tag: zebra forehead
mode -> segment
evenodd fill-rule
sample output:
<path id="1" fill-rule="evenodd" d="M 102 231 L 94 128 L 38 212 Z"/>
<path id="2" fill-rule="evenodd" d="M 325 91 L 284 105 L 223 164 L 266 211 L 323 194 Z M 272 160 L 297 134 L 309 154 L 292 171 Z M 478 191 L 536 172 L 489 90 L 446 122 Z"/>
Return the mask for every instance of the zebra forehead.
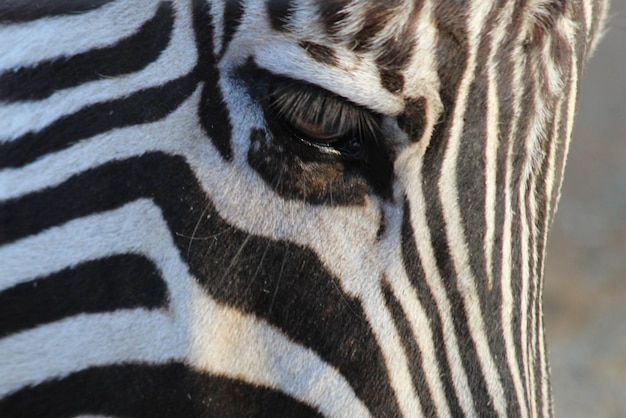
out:
<path id="1" fill-rule="evenodd" d="M 559 38 L 570 42 L 573 31 L 562 28 L 571 27 L 571 22 L 580 18 L 583 4 L 561 0 L 521 0 L 514 2 L 498 0 L 393 0 L 384 2 L 376 0 L 269 0 L 264 6 L 273 30 L 289 37 L 293 37 L 312 59 L 327 66 L 345 66 L 350 61 L 345 54 L 359 60 L 363 59 L 372 63 L 368 71 L 376 71 L 381 86 L 391 94 L 408 93 L 427 79 L 432 81 L 434 77 L 426 77 L 421 73 L 437 59 L 440 65 L 456 66 L 474 44 L 467 40 L 471 33 L 482 33 L 488 38 L 499 32 L 501 41 L 507 39 L 530 50 L 540 50 L 545 40 L 560 32 Z M 455 70 L 445 78 L 457 78 Z M 345 67 L 346 71 L 354 74 L 353 67 Z M 406 90 L 407 83 L 414 86 Z M 492 27 L 487 31 L 482 31 L 486 27 Z M 439 80 L 448 83 L 453 80 Z M 452 42 L 440 41 L 445 38 Z M 559 26 L 559 21 L 567 24 Z"/>
<path id="2" fill-rule="evenodd" d="M 506 45 L 505 50 L 522 46 L 527 51 L 541 51 L 547 43 L 552 43 L 551 59 L 562 56 L 558 51 L 569 50 L 567 44 L 572 42 L 572 22 L 581 20 L 584 2 L 571 2 L 567 0 L 520 0 L 513 2 L 498 0 L 393 0 L 389 1 L 369 0 L 270 0 L 258 3 L 262 16 L 267 16 L 276 39 L 291 39 L 296 41 L 309 57 L 324 67 L 311 79 L 326 79 L 331 73 L 327 67 L 339 67 L 346 78 L 358 79 L 373 89 L 376 84 L 388 94 L 410 98 L 426 96 L 436 99 L 436 90 L 446 86 L 453 86 L 462 74 L 460 70 L 471 48 L 489 49 L 490 39 L 499 39 L 500 46 Z M 359 103 L 371 106 L 370 102 L 379 102 L 380 110 L 390 114 L 397 113 L 398 105 L 380 103 L 380 92 L 373 91 L 371 98 L 352 98 Z M 552 77 L 550 92 L 559 91 L 560 83 L 558 77 Z M 353 85 L 337 92 L 345 96 L 357 93 Z M 300 74 L 309 73 L 306 63 L 298 70 Z M 473 33 L 481 33 L 481 39 L 469 40 Z M 297 58 L 280 65 L 293 66 Z M 329 84 L 323 87 L 334 89 Z"/>
<path id="3" fill-rule="evenodd" d="M 421 12 L 426 8 L 432 15 L 427 17 L 435 24 L 444 27 L 460 38 L 464 37 L 465 27 L 470 20 L 470 10 L 478 6 L 497 11 L 513 4 L 499 0 L 473 0 L 468 1 L 450 0 L 391 0 L 387 1 L 373 0 L 268 0 L 267 5 L 268 14 L 275 29 L 299 34 L 311 28 L 290 24 L 296 14 L 303 12 L 315 17 L 324 30 L 327 41 L 348 47 L 354 51 L 374 51 L 380 54 L 380 61 L 395 67 L 402 67 L 410 58 L 413 46 L 413 38 L 417 35 L 419 30 L 416 24 Z M 526 20 L 534 31 L 551 29 L 557 19 L 573 6 L 572 2 L 565 0 L 523 0 L 515 2 L 513 6 L 516 11 L 513 16 Z"/>
<path id="4" fill-rule="evenodd" d="M 382 2 L 373 0 L 353 1 L 340 0 L 320 1 L 269 0 L 267 4 L 268 15 L 275 29 L 289 33 L 299 37 L 311 37 L 324 44 L 347 49 L 357 54 L 369 53 L 376 57 L 376 63 L 386 68 L 401 69 L 407 65 L 414 51 L 415 23 L 422 6 L 421 2 L 394 0 Z M 313 22 L 302 26 L 301 16 L 314 16 Z"/>

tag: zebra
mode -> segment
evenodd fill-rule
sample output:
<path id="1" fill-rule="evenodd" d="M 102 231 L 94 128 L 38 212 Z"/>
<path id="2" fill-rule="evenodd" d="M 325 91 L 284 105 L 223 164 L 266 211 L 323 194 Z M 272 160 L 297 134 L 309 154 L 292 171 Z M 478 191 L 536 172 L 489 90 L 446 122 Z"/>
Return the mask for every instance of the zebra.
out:
<path id="1" fill-rule="evenodd" d="M 57 1 L 3 1 L 0 8 L 0 417 L 101 415 L 120 416 L 552 416 L 553 410 L 541 303 L 545 244 L 558 201 L 581 73 L 602 32 L 607 0 L 435 0 L 378 2 L 373 0 L 183 0 L 169 1 L 127 0 Z"/>

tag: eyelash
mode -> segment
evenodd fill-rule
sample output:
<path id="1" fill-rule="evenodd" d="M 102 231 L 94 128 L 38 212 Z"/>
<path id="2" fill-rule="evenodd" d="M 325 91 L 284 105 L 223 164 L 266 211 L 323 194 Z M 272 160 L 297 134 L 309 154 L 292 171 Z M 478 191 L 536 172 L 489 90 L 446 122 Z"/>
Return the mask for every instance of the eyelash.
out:
<path id="1" fill-rule="evenodd" d="M 380 130 L 381 116 L 348 101 L 319 87 L 289 79 L 277 78 L 270 85 L 267 104 L 269 112 L 279 123 L 284 130 L 308 147 L 316 150 L 323 154 L 338 156 L 351 160 L 367 160 L 367 155 L 366 149 L 370 146 L 376 146 L 380 136 Z"/>

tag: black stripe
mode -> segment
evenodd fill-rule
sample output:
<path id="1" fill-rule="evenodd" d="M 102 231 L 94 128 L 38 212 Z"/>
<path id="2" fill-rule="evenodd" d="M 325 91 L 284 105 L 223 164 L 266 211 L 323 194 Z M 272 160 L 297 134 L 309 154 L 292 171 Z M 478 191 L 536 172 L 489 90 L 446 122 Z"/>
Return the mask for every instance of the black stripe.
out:
<path id="1" fill-rule="evenodd" d="M 0 400 L 0 414 L 3 418 L 58 417 L 64 416 L 93 415 L 136 417 L 275 417 L 316 417 L 321 416 L 315 409 L 275 390 L 220 376 L 215 376 L 192 370 L 187 366 L 175 363 L 160 365 L 132 364 L 92 368 L 71 374 L 60 379 L 48 381 L 36 386 L 22 389 Z"/>
<path id="2" fill-rule="evenodd" d="M 311 58 L 320 63 L 325 65 L 334 66 L 338 65 L 339 61 L 334 50 L 327 46 L 318 43 L 307 41 L 300 41 L 298 44 Z"/>
<path id="3" fill-rule="evenodd" d="M 503 253 L 504 247 L 503 236 L 506 227 L 505 222 L 506 190 L 507 186 L 506 179 L 507 174 L 514 175 L 514 173 L 508 173 L 507 160 L 511 143 L 519 142 L 513 135 L 512 129 L 515 122 L 521 122 L 514 117 L 517 106 L 513 101 L 516 97 L 514 81 L 516 55 L 515 53 L 517 34 L 523 29 L 522 24 L 521 8 L 516 8 L 506 31 L 511 34 L 495 53 L 494 61 L 497 65 L 498 102 L 499 110 L 499 138 L 497 154 L 495 235 L 492 255 L 493 265 L 492 272 L 494 281 L 489 303 L 494 303 L 501 308 Z M 507 412 L 513 416 L 519 415 L 521 411 L 521 403 L 527 401 L 518 398 L 517 391 L 509 388 L 514 386 L 512 379 L 512 373 L 507 367 L 507 372 L 502 375 L 507 401 Z M 513 308 L 514 313 L 512 322 L 519 321 L 518 306 Z M 512 275 L 511 289 L 512 297 L 516 294 L 515 279 Z M 513 332 L 514 338 L 518 335 Z M 525 80 L 523 75 L 520 80 Z M 500 319 L 501 313 L 497 313 Z M 515 210 L 512 205 L 511 210 Z"/>
<path id="4" fill-rule="evenodd" d="M 267 14 L 272 28 L 278 31 L 285 31 L 293 13 L 293 6 L 291 0 L 269 0 L 267 3 Z"/>
<path id="5" fill-rule="evenodd" d="M 387 280 L 384 277 L 381 281 L 383 294 L 385 299 L 386 305 L 390 312 L 397 330 L 399 334 L 406 357 L 410 360 L 409 368 L 414 386 L 418 394 L 421 406 L 423 416 L 428 417 L 433 417 L 437 415 L 437 411 L 433 403 L 431 390 L 424 376 L 423 359 L 412 330 L 400 303 L 394 294 Z"/>
<path id="6" fill-rule="evenodd" d="M 386 39 L 381 45 L 376 47 L 377 52 L 376 64 L 379 70 L 386 69 L 396 71 L 402 71 L 407 67 L 415 53 L 416 47 L 416 36 L 415 29 L 418 25 L 418 20 L 425 2 L 413 2 L 412 10 L 408 14 L 406 21 L 401 28 L 395 28 L 396 34 Z M 398 14 L 400 11 L 397 7 L 394 13 Z M 385 4 L 388 9 L 391 5 Z M 406 13 L 405 10 L 400 13 Z"/>
<path id="7" fill-rule="evenodd" d="M 494 61 L 497 65 L 497 74 L 499 117 L 499 137 L 497 154 L 496 185 L 496 204 L 495 231 L 492 258 L 493 287 L 486 305 L 496 306 L 500 309 L 493 312 L 494 317 L 500 319 L 501 315 L 502 274 L 503 238 L 505 228 L 506 184 L 506 175 L 510 174 L 512 178 L 516 173 L 508 173 L 507 163 L 508 153 L 512 142 L 516 144 L 523 141 L 516 140 L 519 136 L 512 137 L 513 124 L 520 121 L 514 117 L 517 106 L 513 101 L 516 96 L 513 76 L 515 72 L 515 60 L 518 58 L 515 53 L 517 35 L 522 29 L 522 9 L 517 7 L 506 30 L 510 35 L 504 43 L 500 45 L 494 53 Z M 521 413 L 521 403 L 527 401 L 523 398 L 519 399 L 515 390 L 511 371 L 504 361 L 497 362 L 507 402 L 507 415 L 516 416 Z M 515 273 L 511 270 L 511 290 L 513 299 L 519 294 L 519 282 L 516 282 Z M 504 337 L 498 334 L 505 333 L 501 321 L 498 321 L 497 334 L 493 334 L 499 340 L 498 347 Z M 519 320 L 519 304 L 514 301 L 513 316 L 513 323 Z M 498 359 L 505 359 L 504 354 L 498 350 L 494 350 L 494 355 Z M 522 75 L 522 82 L 527 79 Z M 513 162 L 513 167 L 520 162 Z M 515 339 L 519 336 L 513 332 Z M 516 225 L 519 222 L 512 220 Z M 512 205 L 511 210 L 516 210 Z"/>
<path id="8" fill-rule="evenodd" d="M 297 245 L 248 235 L 225 222 L 214 209 L 183 158 L 154 153 L 120 162 L 115 161 L 74 177 L 57 187 L 34 193 L 0 207 L 0 219 L 5 219 L 4 237 L 6 241 L 37 233 L 44 229 L 91 213 L 109 210 L 143 197 L 151 198 L 161 209 L 170 230 L 178 232 L 173 237 L 191 272 L 215 299 L 243 311 L 252 313 L 283 330 L 294 341 L 310 348 L 327 362 L 338 369 L 351 385 L 359 398 L 373 411 L 381 411 L 378 415 L 399 416 L 400 412 L 387 376 L 384 360 L 372 331 L 366 321 L 360 304 L 339 290 L 337 279 L 328 273 L 313 252 Z"/>
<path id="9" fill-rule="evenodd" d="M 160 86 L 139 91 L 125 98 L 92 105 L 59 119 L 39 132 L 28 133 L 19 138 L 9 142 L 0 143 L 0 168 L 19 167 L 28 164 L 49 153 L 60 151 L 73 145 L 79 141 L 113 129 L 139 124 L 154 122 L 165 117 L 174 111 L 192 93 L 195 86 L 195 81 L 192 76 L 185 76 Z"/>
<path id="10" fill-rule="evenodd" d="M 219 84 L 220 72 L 217 66 L 218 61 L 214 54 L 214 46 L 213 37 L 214 27 L 211 17 L 210 3 L 200 0 L 193 0 L 193 23 L 196 36 L 196 46 L 198 53 L 198 65 L 196 71 L 205 84 L 202 92 L 199 113 L 201 125 L 208 136 L 222 157 L 227 161 L 233 161 L 233 152 L 231 142 L 232 126 L 228 109 L 224 101 L 222 92 Z"/>
<path id="11" fill-rule="evenodd" d="M 570 101 L 576 99 L 568 96 L 573 86 L 574 80 L 572 79 L 575 70 L 580 70 L 580 68 L 576 69 L 569 63 L 563 70 L 562 77 L 565 82 L 563 90 L 567 96 L 566 96 L 561 105 L 561 114 L 560 125 L 556 137 L 552 139 L 557 142 L 554 171 L 554 175 L 552 195 L 548 196 L 551 209 L 548 215 L 548 225 L 550 226 L 553 222 L 561 192 L 562 181 L 563 181 L 562 175 L 567 159 L 567 141 L 572 139 L 568 137 L 567 126 L 567 120 L 569 111 Z M 578 80 L 575 81 L 579 84 L 581 74 L 582 73 L 578 72 Z"/>
<path id="12" fill-rule="evenodd" d="M 373 49 L 375 42 L 384 36 L 379 35 L 384 30 L 393 14 L 401 3 L 397 0 L 389 0 L 385 2 L 370 2 L 367 6 L 362 8 L 363 16 L 360 17 L 359 26 L 350 40 L 353 50 L 358 53 L 364 52 Z M 390 55 L 396 55 L 395 59 L 403 60 L 406 54 L 402 50 L 400 46 L 404 43 L 406 38 L 411 43 L 412 33 L 408 31 L 407 32 L 396 36 L 393 43 L 388 43 L 383 51 L 391 49 Z"/>
<path id="13" fill-rule="evenodd" d="M 536 258 L 535 251 L 537 248 L 537 241 L 534 229 L 537 228 L 541 231 L 531 203 L 531 197 L 536 191 L 532 188 L 533 178 L 532 176 L 528 179 L 524 202 L 529 231 L 529 238 L 527 241 L 527 247 L 529 250 L 529 256 L 527 268 L 529 272 L 528 295 L 527 303 L 528 311 L 527 316 L 528 320 L 526 330 L 528 336 L 527 345 L 529 349 L 528 363 L 528 368 L 531 380 L 535 384 L 534 393 L 529 393 L 529 398 L 531 405 L 537 405 L 538 398 L 535 395 L 537 390 L 537 386 L 541 386 L 541 382 L 536 373 L 539 356 L 539 349 L 540 345 L 536 331 L 536 326 L 538 323 L 538 316 L 542 313 L 541 306 L 535 303 L 538 297 L 540 279 L 536 272 Z"/>
<path id="14" fill-rule="evenodd" d="M 424 128 L 426 124 L 426 112 L 425 110 L 426 102 L 425 98 L 421 97 L 416 99 L 405 99 L 405 104 L 403 113 L 398 116 L 397 119 L 398 127 L 406 133 L 411 142 L 417 142 L 421 140 L 424 132 Z"/>
<path id="15" fill-rule="evenodd" d="M 310 348 L 341 373 L 352 387 L 356 394 L 375 415 L 399 416 L 399 409 L 389 382 L 384 361 L 373 334 L 367 322 L 361 304 L 340 291 L 338 279 L 329 275 L 312 251 L 293 244 L 278 242 L 251 236 L 234 229 L 212 213 L 199 226 L 196 232 L 200 237 L 216 237 L 203 246 L 193 244 L 190 256 L 190 267 L 211 295 L 219 301 L 255 315 L 278 327 L 294 341 Z"/>
<path id="16" fill-rule="evenodd" d="M 442 35 L 438 40 L 437 50 L 438 72 L 442 87 L 440 92 L 444 108 L 443 113 L 423 158 L 423 188 L 425 196 L 428 227 L 431 232 L 431 245 L 434 250 L 437 267 L 441 276 L 446 295 L 452 310 L 451 314 L 455 333 L 459 344 L 461 361 L 467 376 L 469 387 L 476 412 L 482 417 L 497 416 L 493 403 L 483 401 L 491 399 L 480 365 L 478 353 L 471 335 L 463 297 L 459 290 L 458 280 L 447 240 L 446 226 L 443 216 L 443 210 L 439 195 L 439 183 L 443 160 L 450 136 L 450 130 L 460 82 L 467 67 L 467 45 L 464 27 L 446 26 L 440 23 L 438 29 Z M 440 22 L 447 22 L 444 17 L 439 16 Z M 443 14 L 445 8 L 438 11 Z"/>
<path id="17" fill-rule="evenodd" d="M 469 321 L 464 307 L 465 303 L 463 297 L 458 289 L 458 279 L 449 250 L 441 203 L 436 192 L 437 182 L 433 184 L 434 178 L 425 179 L 425 190 L 431 190 L 426 199 L 430 203 L 427 208 L 428 229 L 432 231 L 431 244 L 435 252 L 436 264 L 441 276 L 446 295 L 451 307 L 451 313 L 454 329 L 460 349 L 460 355 L 463 367 L 466 372 L 469 387 L 476 412 L 482 417 L 497 416 L 492 403 L 482 401 L 490 398 L 481 368 L 477 351 L 469 329 Z M 425 161 L 429 158 L 427 151 Z"/>
<path id="18" fill-rule="evenodd" d="M 503 239 L 505 224 L 506 189 L 507 161 L 510 144 L 512 140 L 511 131 L 513 127 L 516 105 L 513 101 L 516 95 L 514 91 L 515 54 L 511 51 L 515 51 L 516 34 L 522 29 L 523 16 L 513 15 L 510 23 L 505 32 L 512 34 L 494 53 L 494 61 L 497 66 L 496 74 L 499 117 L 499 137 L 497 153 L 496 184 L 496 205 L 495 230 L 492 257 L 493 265 L 492 269 L 493 281 L 492 295 L 500 299 L 501 292 L 502 272 Z"/>
<path id="19" fill-rule="evenodd" d="M 478 59 L 483 64 L 471 85 L 467 101 L 467 107 L 463 117 L 464 125 L 456 162 L 456 180 L 458 203 L 465 240 L 468 246 L 470 267 L 477 280 L 476 286 L 479 291 L 479 296 L 484 302 L 487 279 L 484 247 L 486 226 L 485 213 L 486 162 L 485 157 L 487 128 L 486 124 L 487 110 L 487 83 L 485 63 L 486 57 Z"/>
<path id="20" fill-rule="evenodd" d="M 546 230 L 550 228 L 559 194 L 559 190 L 561 182 L 561 170 L 565 161 L 565 142 L 567 138 L 566 124 L 569 105 L 568 94 L 571 88 L 572 65 L 568 63 L 564 68 L 562 76 L 565 81 L 563 91 L 567 92 L 560 106 L 557 100 L 554 106 L 554 113 L 560 112 L 560 119 L 554 118 L 547 131 L 551 132 L 555 131 L 555 124 L 559 124 L 555 134 L 546 145 L 547 149 L 540 173 L 537 179 L 537 189 L 536 194 L 539 211 L 537 223 L 541 232 L 538 238 L 538 257 L 536 274 L 539 281 L 538 286 L 538 294 L 534 301 L 537 314 L 537 351 L 542 348 L 546 357 L 548 352 L 545 339 L 539 339 L 539 333 L 544 331 L 542 307 L 543 301 L 543 289 L 546 248 L 545 235 Z M 539 412 L 546 406 L 552 412 L 550 376 L 550 367 L 547 367 L 545 379 L 541 379 L 543 373 L 541 361 L 545 358 L 538 356 L 538 360 L 535 365 L 536 387 L 535 395 Z M 545 180 L 548 174 L 548 165 L 551 158 L 554 158 L 555 164 L 553 168 L 555 176 L 552 185 L 553 189 L 552 194 L 548 195 L 548 186 Z M 542 389 L 547 386 L 548 395 L 548 405 L 544 405 Z"/>
<path id="21" fill-rule="evenodd" d="M 14 23 L 34 21 L 41 18 L 68 15 L 73 15 L 90 11 L 101 7 L 113 1 L 114 0 L 3 0 L 0 3 L 0 22 L 5 23 Z"/>
<path id="22" fill-rule="evenodd" d="M 93 313 L 141 307 L 152 309 L 165 306 L 167 302 L 167 289 L 154 265 L 145 258 L 135 255 L 123 255 L 87 262 L 31 281 L 18 284 L 0 293 L 0 338 L 41 324 L 48 323 L 81 313 Z"/>
<path id="23" fill-rule="evenodd" d="M 350 0 L 337 0 L 333 1 L 321 0 L 316 1 L 317 10 L 316 14 L 319 18 L 320 23 L 324 26 L 326 33 L 331 39 L 336 38 L 341 26 L 345 24 L 350 15 L 350 11 L 346 10 L 348 5 L 351 3 Z"/>
<path id="24" fill-rule="evenodd" d="M 230 0 L 225 2 L 224 9 L 224 32 L 223 34 L 221 50 L 219 55 L 221 56 L 225 53 L 241 22 L 244 11 L 244 5 L 242 4 L 242 0 Z"/>
<path id="25" fill-rule="evenodd" d="M 39 63 L 35 66 L 8 71 L 0 75 L 0 99 L 8 102 L 43 99 L 50 96 L 56 91 L 79 85 L 86 82 L 138 71 L 157 59 L 169 42 L 174 22 L 172 6 L 168 3 L 162 3 L 153 18 L 146 22 L 136 33 L 112 46 L 93 50 L 69 57 L 64 57 Z"/>
<path id="26" fill-rule="evenodd" d="M 535 327 L 536 338 L 532 346 L 537 350 L 537 359 L 533 366 L 534 370 L 536 386 L 534 394 L 538 411 L 543 411 L 543 404 L 542 387 L 548 383 L 541 380 L 542 375 L 540 349 L 543 342 L 540 337 L 540 331 L 542 331 L 542 312 L 544 272 L 544 259 L 546 247 L 545 234 L 549 227 L 549 197 L 547 194 L 548 184 L 546 180 L 548 173 L 550 160 L 553 154 L 556 150 L 551 145 L 556 144 L 559 138 L 556 136 L 544 143 L 545 153 L 537 178 L 534 191 L 536 200 L 536 225 L 538 229 L 537 242 L 536 246 L 537 250 L 537 254 L 536 267 L 533 273 L 537 281 L 536 288 L 536 292 L 533 297 L 533 308 L 536 314 L 536 329 Z M 546 128 L 548 132 L 554 132 L 556 124 L 560 122 L 555 116 L 559 109 L 557 100 L 551 107 L 552 119 Z"/>
<path id="27" fill-rule="evenodd" d="M 403 74 L 399 71 L 395 70 L 391 70 L 383 68 L 379 68 L 379 79 L 380 77 L 382 87 L 384 88 L 393 94 L 397 94 L 401 93 L 404 87 L 404 78 Z"/>
<path id="28" fill-rule="evenodd" d="M 462 415 L 463 411 L 459 403 L 454 386 L 453 378 L 446 354 L 445 338 L 441 321 L 437 306 L 426 280 L 419 254 L 416 247 L 414 231 L 410 221 L 411 208 L 405 199 L 401 236 L 402 254 L 403 264 L 412 285 L 416 290 L 420 304 L 424 307 L 427 317 L 429 318 L 439 375 L 450 411 L 454 416 Z"/>
<path id="29" fill-rule="evenodd" d="M 493 55 L 491 47 L 492 38 L 489 31 L 484 31 L 481 35 L 477 53 L 477 60 L 473 79 L 466 102 L 466 108 L 463 117 L 463 130 L 456 165 L 456 176 L 458 195 L 458 199 L 465 239 L 468 245 L 468 250 L 471 255 L 469 262 L 473 273 L 477 279 L 477 286 L 481 302 L 481 310 L 484 316 L 492 317 L 492 313 L 488 311 L 501 305 L 499 298 L 493 304 L 487 303 L 487 298 L 491 296 L 487 285 L 487 268 L 484 247 L 486 227 L 486 189 L 487 185 L 486 172 L 486 140 L 488 133 L 487 121 L 488 117 L 488 76 L 487 59 Z M 492 27 L 498 23 L 500 8 L 494 7 L 490 12 L 484 25 L 486 27 Z M 493 317 L 498 317 L 497 312 L 493 312 Z"/>
<path id="30" fill-rule="evenodd" d="M 457 184 L 460 210 L 465 237 L 470 255 L 469 262 L 476 281 L 476 287 L 479 297 L 481 313 L 487 324 L 485 329 L 492 358 L 503 360 L 494 362 L 504 390 L 508 416 L 517 416 L 521 414 L 512 375 L 505 359 L 507 355 L 501 318 L 502 296 L 500 283 L 492 283 L 491 289 L 488 284 L 487 269 L 485 253 L 486 213 L 486 140 L 488 133 L 487 93 L 488 89 L 487 59 L 494 54 L 491 48 L 492 35 L 487 31 L 482 34 L 478 50 L 475 76 L 470 88 L 464 120 L 464 128 L 457 163 Z M 489 15 L 484 27 L 492 27 L 497 24 L 500 12 L 505 11 L 506 5 L 503 9 L 494 8 Z M 495 196 L 496 202 L 503 196 Z M 501 229 L 493 233 L 500 235 Z"/>
<path id="31" fill-rule="evenodd" d="M 531 396 L 525 383 L 528 377 L 523 359 L 523 352 L 528 348 L 523 346 L 521 337 L 523 332 L 521 320 L 522 288 L 522 268 L 524 260 L 522 254 L 524 248 L 528 248 L 528 243 L 523 240 L 522 231 L 522 222 L 530 228 L 534 226 L 528 224 L 528 219 L 522 217 L 522 208 L 525 203 L 524 196 L 519 192 L 524 180 L 524 168 L 531 157 L 526 150 L 527 137 L 531 128 L 532 117 L 539 111 L 536 107 L 535 98 L 536 87 L 534 83 L 540 80 L 534 80 L 528 75 L 533 73 L 535 63 L 529 59 L 526 64 L 521 77 L 524 81 L 518 129 L 513 145 L 512 182 L 510 187 L 511 197 L 511 207 L 513 214 L 511 241 L 512 245 L 511 258 L 511 283 L 513 306 L 513 311 L 512 332 L 516 349 L 516 359 L 520 367 L 520 374 L 524 388 L 526 407 L 530 407 L 529 402 Z"/>
<path id="32" fill-rule="evenodd" d="M 498 65 L 498 89 L 500 128 L 500 136 L 503 140 L 499 142 L 498 155 L 496 197 L 497 201 L 496 222 L 496 228 L 493 257 L 494 288 L 492 293 L 501 293 L 501 277 L 503 243 L 502 239 L 505 223 L 506 174 L 511 174 L 511 183 L 509 190 L 511 202 L 512 219 L 511 242 L 513 247 L 511 254 L 511 295 L 513 302 L 513 316 L 511 325 L 517 351 L 517 360 L 521 366 L 521 353 L 519 341 L 520 335 L 520 307 L 519 300 L 521 288 L 521 274 L 520 267 L 521 259 L 520 238 L 519 199 L 518 192 L 521 169 L 523 165 L 525 129 L 528 122 L 523 120 L 524 115 L 532 115 L 532 109 L 527 108 L 528 100 L 527 91 L 524 92 L 522 105 L 513 103 L 515 97 L 513 76 L 516 58 L 514 43 L 518 33 L 522 30 L 521 19 L 522 8 L 517 8 L 506 31 L 511 34 L 507 43 L 502 44 L 497 52 L 494 60 Z M 517 402 L 515 415 L 519 414 L 521 403 L 525 403 L 528 408 L 527 395 L 521 399 L 517 398 L 516 391 L 506 389 L 513 386 L 511 374 L 509 371 L 504 377 L 505 391 L 509 405 L 509 411 L 514 398 Z M 508 173 L 507 160 L 510 146 L 512 149 L 512 172 Z M 526 76 L 528 68 L 524 68 L 525 73 L 521 75 L 522 82 L 526 87 L 531 80 Z M 515 112 L 518 106 L 522 107 L 520 119 L 515 120 Z M 517 123 L 517 132 L 512 131 L 514 123 Z M 520 369 L 523 380 L 523 373 Z"/>

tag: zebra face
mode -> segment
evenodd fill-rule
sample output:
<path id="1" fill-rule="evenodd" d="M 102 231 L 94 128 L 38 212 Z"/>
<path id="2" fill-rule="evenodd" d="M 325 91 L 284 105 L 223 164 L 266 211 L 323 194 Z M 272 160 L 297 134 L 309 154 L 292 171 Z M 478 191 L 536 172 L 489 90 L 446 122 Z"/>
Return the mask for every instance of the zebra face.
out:
<path id="1" fill-rule="evenodd" d="M 311 15 L 319 11 L 315 5 L 300 9 L 271 2 L 226 24 L 223 31 L 234 34 L 228 41 L 219 64 L 227 88 L 244 85 L 231 106 L 245 106 L 240 115 L 255 115 L 255 129 L 242 141 L 240 150 L 248 162 L 274 191 L 286 199 L 327 206 L 343 205 L 360 206 L 373 196 L 393 201 L 394 165 L 399 154 L 412 143 L 425 139 L 418 148 L 425 148 L 442 107 L 438 91 L 439 84 L 432 60 L 432 51 L 425 51 L 426 45 L 432 45 L 436 36 L 434 28 L 415 36 L 419 11 L 415 9 L 410 16 L 398 9 L 377 6 L 363 14 L 347 15 L 342 19 L 326 11 L 312 22 Z M 243 104 L 239 96 L 247 96 L 250 102 Z M 379 21 L 370 22 L 379 13 Z"/>
<path id="2" fill-rule="evenodd" d="M 178 1 L 110 0 L 78 5 L 68 2 L 0 6 L 0 209 L 0 319 L 0 387 L 0 416 L 39 414 L 162 415 L 168 411 L 201 416 L 301 414 L 339 416 L 551 415 L 551 398 L 541 310 L 542 274 L 546 236 L 557 203 L 580 73 L 600 31 L 607 4 L 601 1 L 345 1 Z"/>

